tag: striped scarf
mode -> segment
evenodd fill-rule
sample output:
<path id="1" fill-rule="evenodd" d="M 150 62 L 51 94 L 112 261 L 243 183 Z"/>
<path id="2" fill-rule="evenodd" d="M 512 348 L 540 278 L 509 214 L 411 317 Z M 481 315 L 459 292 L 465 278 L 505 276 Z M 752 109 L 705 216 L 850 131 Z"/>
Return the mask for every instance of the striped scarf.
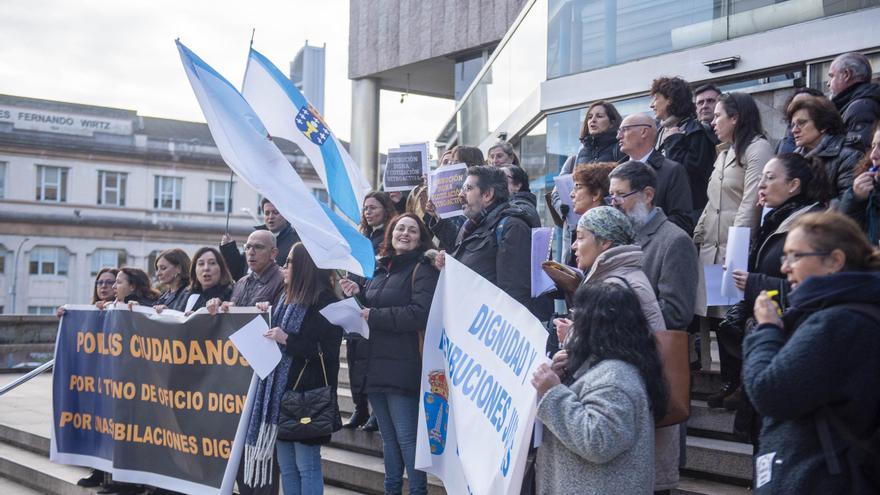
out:
<path id="1" fill-rule="evenodd" d="M 280 403 L 288 381 L 292 360 L 290 356 L 283 352 L 281 360 L 270 375 L 259 381 L 254 398 L 254 402 L 247 430 L 244 453 L 244 483 L 254 487 L 263 486 L 271 482 L 271 475 L 277 431 L 280 414 Z M 273 321 L 280 322 L 280 326 L 289 336 L 298 333 L 308 307 L 307 305 L 279 303 L 273 311 Z"/>

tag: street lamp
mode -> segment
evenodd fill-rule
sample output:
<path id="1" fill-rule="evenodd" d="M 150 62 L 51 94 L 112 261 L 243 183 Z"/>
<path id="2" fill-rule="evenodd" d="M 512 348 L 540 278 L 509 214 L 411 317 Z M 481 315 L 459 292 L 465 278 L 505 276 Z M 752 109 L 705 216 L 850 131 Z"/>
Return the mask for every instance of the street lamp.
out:
<path id="1" fill-rule="evenodd" d="M 17 249 L 14 258 L 13 274 L 13 278 L 11 290 L 11 299 L 12 313 L 14 314 L 16 311 L 16 303 L 17 287 L 18 275 L 17 275 L 19 263 L 18 260 L 23 245 L 30 239 L 27 237 L 22 240 Z"/>

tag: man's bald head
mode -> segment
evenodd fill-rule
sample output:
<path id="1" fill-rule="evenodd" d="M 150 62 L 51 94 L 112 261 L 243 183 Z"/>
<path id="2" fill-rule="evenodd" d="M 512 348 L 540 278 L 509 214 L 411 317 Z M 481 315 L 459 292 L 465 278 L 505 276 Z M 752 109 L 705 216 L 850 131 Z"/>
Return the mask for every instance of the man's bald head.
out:
<path id="1" fill-rule="evenodd" d="M 654 119 L 646 114 L 642 113 L 628 115 L 622 122 L 617 135 L 621 151 L 634 160 L 640 160 L 653 149 L 656 141 L 657 133 L 656 124 Z"/>
<path id="2" fill-rule="evenodd" d="M 248 266 L 255 273 L 259 275 L 274 264 L 278 252 L 275 238 L 269 230 L 259 230 L 251 233 L 245 246 L 245 255 Z"/>

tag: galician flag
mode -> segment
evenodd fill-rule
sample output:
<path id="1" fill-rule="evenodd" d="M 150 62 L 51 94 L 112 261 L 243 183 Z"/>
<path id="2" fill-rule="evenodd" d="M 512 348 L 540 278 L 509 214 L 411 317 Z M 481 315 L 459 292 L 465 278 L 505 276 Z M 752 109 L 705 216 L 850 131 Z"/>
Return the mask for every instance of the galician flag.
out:
<path id="1" fill-rule="evenodd" d="M 176 41 L 185 71 L 205 117 L 213 138 L 225 162 L 248 185 L 270 200 L 293 226 L 318 267 L 328 269 L 342 269 L 367 277 L 372 277 L 375 262 L 372 244 L 347 221 L 337 215 L 326 205 L 316 199 L 272 140 L 265 126 L 235 87 L 184 45 Z"/>
<path id="2" fill-rule="evenodd" d="M 327 190 L 335 206 L 357 225 L 361 219 L 361 209 L 365 195 L 372 188 L 361 171 L 315 109 L 288 78 L 264 56 L 251 48 L 248 60 L 242 94 L 264 124 L 272 136 L 281 137 L 295 143 L 310 161 Z"/>

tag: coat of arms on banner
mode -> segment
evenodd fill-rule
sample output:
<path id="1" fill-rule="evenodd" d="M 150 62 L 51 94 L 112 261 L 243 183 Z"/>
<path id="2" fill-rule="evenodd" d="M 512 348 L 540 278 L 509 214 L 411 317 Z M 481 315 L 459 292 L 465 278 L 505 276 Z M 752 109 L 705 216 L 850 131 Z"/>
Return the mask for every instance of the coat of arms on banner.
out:
<path id="1" fill-rule="evenodd" d="M 295 118 L 297 128 L 310 140 L 317 145 L 323 145 L 329 135 L 329 131 L 324 124 L 317 112 L 311 105 L 300 107 L 300 109 Z"/>
<path id="2" fill-rule="evenodd" d="M 434 370 L 429 373 L 428 379 L 431 391 L 424 394 L 424 406 L 431 453 L 435 455 L 443 454 L 445 447 L 449 409 L 448 402 L 448 385 L 444 370 Z"/>

